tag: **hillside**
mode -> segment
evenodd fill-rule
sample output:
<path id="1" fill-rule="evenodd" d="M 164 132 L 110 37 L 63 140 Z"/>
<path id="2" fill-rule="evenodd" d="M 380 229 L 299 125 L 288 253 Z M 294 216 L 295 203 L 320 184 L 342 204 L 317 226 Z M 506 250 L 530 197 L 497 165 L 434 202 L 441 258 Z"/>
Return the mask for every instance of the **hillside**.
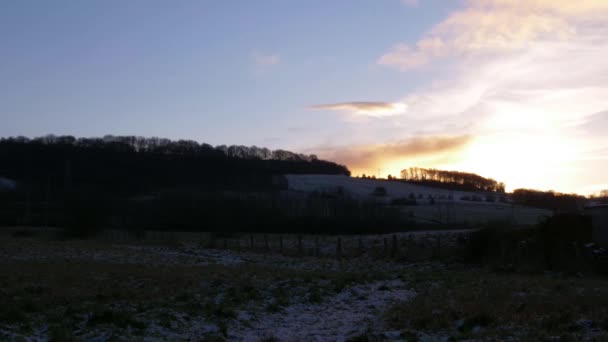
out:
<path id="1" fill-rule="evenodd" d="M 341 194 L 364 201 L 370 201 L 399 209 L 403 215 L 410 216 L 420 223 L 461 224 L 474 224 L 498 220 L 509 221 L 515 224 L 524 225 L 535 224 L 541 219 L 552 214 L 549 210 L 535 208 L 513 204 L 508 195 L 489 192 L 455 191 L 442 188 L 425 186 L 399 181 L 355 178 L 338 175 L 286 175 L 288 189 L 292 191 L 311 193 Z"/>
<path id="2" fill-rule="evenodd" d="M 342 175 L 299 175 L 291 174 L 286 176 L 290 190 L 309 192 L 315 191 L 326 192 L 334 192 L 343 191 L 352 196 L 362 199 L 379 198 L 383 201 L 388 203 L 392 200 L 401 199 L 414 199 L 421 204 L 427 204 L 431 199 L 435 202 L 469 202 L 473 201 L 481 203 L 490 203 L 504 205 L 510 205 L 508 196 L 504 194 L 497 194 L 489 192 L 482 192 L 449 190 L 442 188 L 419 185 L 406 182 L 375 179 L 354 178 Z M 380 190 L 384 194 L 378 194 L 379 188 L 385 189 L 385 192 Z"/>
<path id="3" fill-rule="evenodd" d="M 351 174 L 346 167 L 330 162 L 317 159 L 315 155 L 304 155 L 282 150 L 272 151 L 266 148 L 239 146 L 217 146 L 186 140 L 172 141 L 167 139 L 126 136 L 106 136 L 102 138 L 77 138 L 70 136 L 51 136 L 30 139 L 22 137 L 0 139 L 0 177 L 10 178 L 26 186 L 32 186 L 34 193 L 41 188 L 50 187 L 54 195 L 72 190 L 101 191 L 112 194 L 133 195 L 169 187 L 185 186 L 212 189 L 263 189 L 272 187 L 272 176 L 276 174 L 292 173 L 301 174 Z"/>

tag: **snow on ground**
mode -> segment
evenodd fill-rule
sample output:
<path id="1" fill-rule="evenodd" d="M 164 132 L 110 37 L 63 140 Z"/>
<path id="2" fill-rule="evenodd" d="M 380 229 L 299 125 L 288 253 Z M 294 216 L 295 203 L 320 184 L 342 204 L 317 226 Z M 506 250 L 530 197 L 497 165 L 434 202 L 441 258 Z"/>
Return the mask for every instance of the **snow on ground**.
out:
<path id="1" fill-rule="evenodd" d="M 119 244 L 113 245 L 106 249 L 84 249 L 79 246 L 62 245 L 49 243 L 42 249 L 31 249 L 24 253 L 16 253 L 12 250 L 0 250 L 0 257 L 13 260 L 28 261 L 66 260 L 77 261 L 88 261 L 110 263 L 135 264 L 158 265 L 183 265 L 202 266 L 215 264 L 224 265 L 235 265 L 244 261 L 237 253 L 227 250 L 179 247 L 143 246 Z"/>
<path id="2" fill-rule="evenodd" d="M 383 333 L 382 313 L 392 304 L 410 299 L 414 294 L 403 282 L 396 280 L 391 281 L 380 281 L 351 286 L 344 289 L 330 298 L 325 298 L 320 304 L 300 303 L 288 306 L 282 312 L 261 314 L 251 313 L 243 313 L 239 316 L 246 318 L 238 322 L 230 331 L 229 339 L 244 341 L 258 341 L 265 337 L 274 337 L 281 341 L 344 341 L 348 338 L 362 335 Z"/>
<path id="3" fill-rule="evenodd" d="M 103 323 L 90 323 L 93 313 L 85 313 L 77 317 L 78 325 L 73 334 L 86 341 L 127 340 L 161 341 L 170 340 L 196 340 L 204 336 L 220 336 L 227 334 L 229 341 L 257 341 L 265 337 L 274 337 L 281 341 L 343 341 L 350 337 L 372 334 L 378 336 L 398 336 L 398 333 L 386 333 L 383 323 L 383 312 L 392 305 L 409 299 L 416 294 L 399 277 L 400 272 L 409 268 L 420 270 L 431 270 L 441 265 L 432 263 L 404 264 L 364 257 L 342 259 L 319 257 L 291 257 L 274 254 L 265 254 L 248 251 L 209 249 L 191 245 L 160 246 L 137 244 L 114 244 L 98 245 L 85 242 L 46 242 L 29 248 L 19 245 L 6 244 L 0 251 L 0 257 L 7 261 L 77 261 L 114 264 L 169 265 L 184 265 L 195 266 L 218 265 L 233 267 L 252 265 L 281 272 L 288 271 L 316 271 L 339 275 L 383 272 L 383 277 L 348 281 L 343 287 L 336 287 L 336 283 L 326 279 L 314 278 L 305 281 L 288 279 L 283 282 L 269 279 L 270 283 L 257 282 L 253 272 L 251 284 L 260 295 L 261 299 L 247 300 L 238 306 L 234 317 L 218 319 L 203 312 L 185 314 L 173 308 L 164 307 L 148 308 L 142 311 L 132 304 L 120 302 L 109 303 L 107 309 L 117 312 L 128 312 L 133 319 L 143 323 L 144 328 L 125 327 L 121 328 Z M 50 333 L 48 324 L 42 317 L 32 322 L 32 329 L 25 333 L 16 325 L 0 325 L 0 340 L 46 341 Z M 221 307 L 229 298 L 230 288 L 220 284 L 217 289 L 217 304 Z M 287 292 L 285 302 L 276 305 L 279 291 Z M 210 299 L 195 297 L 194 302 L 208 303 Z M 272 304 L 276 304 L 273 309 L 268 309 Z"/>
<path id="4" fill-rule="evenodd" d="M 385 239 L 391 244 L 394 235 L 401 242 L 408 240 L 430 248 L 436 244 L 436 237 L 441 236 L 442 247 L 458 244 L 457 240 L 473 230 L 447 230 L 445 231 L 423 231 L 382 235 L 348 236 L 341 236 L 343 252 L 347 257 L 340 259 L 336 259 L 336 236 L 323 236 L 319 238 L 305 237 L 302 242 L 308 256 L 295 257 L 281 254 L 274 244 L 270 253 L 263 252 L 263 247 L 258 246 L 253 250 L 244 247 L 238 250 L 232 249 L 214 249 L 201 247 L 200 243 L 190 241 L 168 246 L 139 244 L 135 241 L 120 243 L 111 243 L 103 245 L 86 243 L 78 241 L 47 241 L 25 248 L 18 243 L 6 242 L 0 250 L 0 257 L 6 260 L 29 261 L 80 261 L 122 264 L 201 266 L 212 265 L 232 266 L 242 264 L 250 264 L 274 268 L 311 271 L 359 272 L 365 270 L 397 270 L 420 264 L 398 262 L 388 259 L 380 261 L 370 255 L 370 251 L 383 252 Z M 292 252 L 297 250 L 296 243 L 296 235 L 284 237 L 285 249 Z M 357 250 L 361 238 L 366 254 L 353 258 L 348 256 Z M 316 240 L 319 244 L 320 257 L 311 256 Z M 276 236 L 268 235 L 269 239 L 276 243 Z M 248 239 L 249 235 L 243 235 L 242 239 Z M 243 240 L 241 246 L 247 245 Z M 256 236 L 256 241 L 261 239 Z"/>
<path id="5" fill-rule="evenodd" d="M 442 199 L 446 200 L 451 196 L 453 202 L 465 202 L 460 199 L 465 196 L 471 197 L 475 195 L 480 196 L 480 193 L 450 190 L 419 185 L 408 183 L 382 180 L 354 178 L 349 176 L 339 175 L 286 175 L 289 190 L 308 192 L 316 191 L 327 192 L 336 192 L 339 188 L 352 195 L 362 198 L 369 197 L 378 187 L 382 187 L 386 189 L 386 195 L 390 198 L 407 198 L 413 193 L 416 197 L 422 193 L 424 201 L 430 196 L 436 199 Z M 499 203 L 503 206 L 508 204 Z"/>
<path id="6" fill-rule="evenodd" d="M 520 225 L 536 224 L 540 218 L 552 215 L 551 211 L 542 209 L 526 207 L 512 204 L 507 196 L 493 193 L 494 201 L 487 202 L 486 197 L 489 193 L 481 192 L 456 191 L 401 182 L 382 180 L 354 178 L 342 175 L 285 175 L 289 190 L 299 192 L 308 193 L 317 191 L 331 193 L 343 192 L 356 198 L 368 200 L 390 205 L 391 200 L 415 197 L 418 205 L 409 205 L 399 206 L 402 212 L 422 223 L 435 222 L 442 222 L 446 224 L 481 223 L 496 220 L 506 220 Z M 371 195 L 379 188 L 383 188 L 387 191 L 385 196 L 377 196 Z"/>

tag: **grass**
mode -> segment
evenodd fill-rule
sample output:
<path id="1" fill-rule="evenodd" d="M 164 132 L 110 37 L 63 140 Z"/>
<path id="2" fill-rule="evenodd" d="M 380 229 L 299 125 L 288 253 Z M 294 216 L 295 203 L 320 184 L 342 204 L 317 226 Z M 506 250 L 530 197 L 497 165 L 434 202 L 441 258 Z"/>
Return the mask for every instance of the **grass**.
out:
<path id="1" fill-rule="evenodd" d="M 260 342 L 279 342 L 279 339 L 273 336 L 267 336 L 260 339 Z"/>
<path id="2" fill-rule="evenodd" d="M 499 274 L 477 269 L 464 271 L 427 274 L 425 278 L 419 274 L 411 275 L 419 295 L 407 302 L 396 304 L 385 314 L 390 327 L 396 329 L 412 329 L 420 331 L 434 332 L 441 331 L 456 338 L 469 338 L 477 332 L 486 337 L 504 337 L 517 334 L 516 338 L 544 338 L 550 336 L 559 336 L 580 339 L 587 331 L 576 322 L 582 319 L 590 320 L 598 328 L 605 332 L 608 328 L 608 280 L 601 278 L 592 278 L 552 277 L 541 275 Z M 604 332 L 603 338 L 608 337 Z"/>
<path id="3" fill-rule="evenodd" d="M 49 341 L 54 342 L 75 342 L 79 340 L 73 334 L 71 329 L 62 324 L 54 324 L 49 327 L 48 338 L 49 336 Z"/>
<path id="4" fill-rule="evenodd" d="M 88 324 L 93 326 L 103 324 L 113 325 L 121 328 L 132 327 L 138 329 L 145 329 L 146 324 L 136 319 L 129 313 L 125 311 L 119 311 L 107 309 L 103 309 L 103 310 L 93 313 L 92 317 L 89 319 Z"/>
<path id="5" fill-rule="evenodd" d="M 141 336 L 153 323 L 171 331 L 182 327 L 184 320 L 199 318 L 218 327 L 211 335 L 205 335 L 204 340 L 226 340 L 240 311 L 258 310 L 256 314 L 282 312 L 287 306 L 299 303 L 319 304 L 354 285 L 372 281 L 400 279 L 416 290 L 418 295 L 407 302 L 397 303 L 384 314 L 388 329 L 399 331 L 408 341 L 416 339 L 417 333 L 439 334 L 456 339 L 484 340 L 511 336 L 515 339 L 540 340 L 559 335 L 564 340 L 581 340 L 591 334 L 600 339 L 608 339 L 608 279 L 593 276 L 575 277 L 536 274 L 498 273 L 480 267 L 455 263 L 448 266 L 433 265 L 396 270 L 367 269 L 356 272 L 290 269 L 274 265 L 247 263 L 232 266 L 218 265 L 196 265 L 188 259 L 176 264 L 116 262 L 122 255 L 111 262 L 89 258 L 74 259 L 20 260 L 2 256 L 61 255 L 65 252 L 94 254 L 98 252 L 125 253 L 142 253 L 98 241 L 44 241 L 26 238 L 0 239 L 0 293 L 0 326 L 18 327 L 25 336 L 38 324 L 48 324 L 50 340 L 70 341 L 79 339 L 74 334 L 84 321 L 88 330 L 109 328 L 117 337 L 129 330 L 141 340 Z M 377 340 L 377 336 L 370 333 L 356 337 L 359 341 Z M 390 286 L 380 286 L 378 291 L 391 291 Z"/>
<path id="6" fill-rule="evenodd" d="M 11 237 L 0 240 L 0 253 L 12 257 L 0 258 L 0 320 L 0 326 L 16 327 L 25 336 L 35 327 L 46 324 L 50 327 L 49 338 L 55 335 L 55 340 L 71 340 L 74 331 L 86 321 L 86 330 L 109 327 L 120 336 L 120 330 L 145 331 L 150 322 L 168 329 L 175 329 L 176 314 L 189 319 L 202 318 L 206 321 L 227 329 L 228 323 L 236 319 L 238 311 L 244 308 L 259 307 L 261 311 L 279 312 L 294 301 L 321 303 L 326 296 L 351 284 L 370 280 L 381 274 L 323 271 L 310 271 L 272 267 L 255 264 L 242 264 L 234 266 L 216 265 L 193 266 L 187 259 L 183 264 L 165 265 L 161 263 L 119 263 L 118 260 L 129 260 L 129 253 L 144 253 L 139 250 L 131 250 L 98 240 L 71 240 L 59 241 Z M 98 253 L 124 254 L 110 260 L 83 258 L 66 259 L 64 255 L 94 255 Z M 29 260 L 32 256 L 41 256 L 45 258 Z M 25 260 L 11 258 L 23 255 Z M 225 338 L 228 331 L 221 331 Z"/>

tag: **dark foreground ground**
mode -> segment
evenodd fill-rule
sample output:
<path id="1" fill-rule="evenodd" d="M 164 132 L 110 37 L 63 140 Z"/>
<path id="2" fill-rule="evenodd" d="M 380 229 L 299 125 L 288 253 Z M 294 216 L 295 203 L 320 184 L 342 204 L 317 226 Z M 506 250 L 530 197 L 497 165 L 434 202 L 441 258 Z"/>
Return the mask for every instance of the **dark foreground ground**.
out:
<path id="1" fill-rule="evenodd" d="M 608 279 L 589 275 L 567 276 L 548 272 L 532 274 L 499 273 L 457 262 L 413 262 L 391 260 L 364 255 L 339 259 L 334 257 L 288 256 L 244 250 L 204 248 L 201 242 L 192 240 L 156 242 L 113 242 L 101 240 L 62 240 L 2 233 L 0 239 L 0 340 L 15 341 L 75 340 L 94 341 L 172 340 L 178 341 L 349 341 L 534 340 L 608 340 Z"/>

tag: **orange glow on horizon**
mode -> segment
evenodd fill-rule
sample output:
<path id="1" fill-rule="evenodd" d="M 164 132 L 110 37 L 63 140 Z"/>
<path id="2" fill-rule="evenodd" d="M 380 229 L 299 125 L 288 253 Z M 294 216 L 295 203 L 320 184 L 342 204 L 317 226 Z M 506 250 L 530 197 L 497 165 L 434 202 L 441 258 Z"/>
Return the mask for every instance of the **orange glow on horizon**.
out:
<path id="1" fill-rule="evenodd" d="M 531 188 L 541 190 L 551 190 L 569 193 L 573 192 L 588 194 L 595 190 L 575 188 L 572 181 L 575 172 L 570 161 L 576 159 L 577 155 L 582 147 L 577 141 L 565 138 L 556 133 L 540 135 L 516 133 L 499 133 L 477 137 L 469 144 L 460 150 L 448 152 L 438 155 L 428 155 L 405 158 L 383 159 L 379 165 L 360 168 L 351 168 L 352 176 L 367 175 L 372 175 L 378 178 L 399 177 L 401 170 L 411 167 L 421 167 L 455 171 L 470 172 L 505 183 L 508 192 L 518 188 Z"/>

